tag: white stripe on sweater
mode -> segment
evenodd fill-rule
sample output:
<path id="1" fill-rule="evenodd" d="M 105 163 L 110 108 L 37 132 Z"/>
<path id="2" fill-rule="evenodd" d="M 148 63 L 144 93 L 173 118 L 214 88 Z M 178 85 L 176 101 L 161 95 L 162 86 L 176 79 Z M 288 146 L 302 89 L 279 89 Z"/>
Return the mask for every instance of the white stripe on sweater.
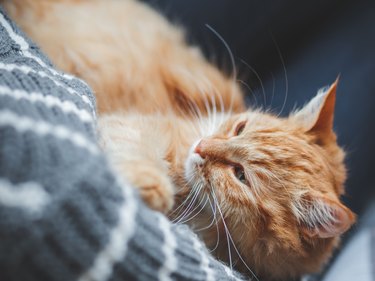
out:
<path id="1" fill-rule="evenodd" d="M 57 72 L 57 71 L 50 67 L 45 63 L 38 57 L 34 55 L 29 52 L 29 45 L 25 39 L 21 36 L 15 33 L 11 26 L 0 12 L 0 22 L 8 33 L 8 34 L 13 41 L 19 45 L 24 56 L 32 59 L 38 63 L 41 66 L 47 69 L 52 73 L 55 75 L 63 77 L 67 79 L 71 80 L 76 78 L 70 75 L 65 74 Z"/>
<path id="2" fill-rule="evenodd" d="M 137 204 L 132 191 L 131 187 L 121 184 L 121 185 L 125 200 L 119 208 L 119 218 L 118 223 L 111 231 L 109 237 L 109 241 L 106 247 L 98 253 L 91 268 L 88 269 L 77 281 L 104 281 L 110 278 L 111 274 L 112 274 L 114 265 L 124 259 L 128 248 L 128 243 L 134 234 L 135 232 L 135 218 L 137 210 Z"/>
<path id="3" fill-rule="evenodd" d="M 44 61 L 37 56 L 34 55 L 29 52 L 29 47 L 30 47 L 26 40 L 21 36 L 15 33 L 11 26 L 0 12 L 0 22 L 8 33 L 12 40 L 19 45 L 24 56 L 32 59 L 38 63 L 38 64 L 46 69 L 52 73 L 53 75 L 58 76 L 64 78 L 68 80 L 76 80 L 89 87 L 87 83 L 84 81 L 74 76 L 61 72 L 56 71 L 53 67 L 48 66 Z"/>
<path id="4" fill-rule="evenodd" d="M 163 281 L 170 281 L 172 280 L 170 276 L 177 268 L 177 260 L 175 254 L 175 250 L 177 245 L 175 237 L 171 230 L 171 223 L 163 216 L 159 214 L 159 227 L 164 233 L 164 243 L 161 249 L 165 256 L 164 262 L 162 266 L 158 272 L 158 280 Z"/>
<path id="5" fill-rule="evenodd" d="M 209 266 L 209 260 L 207 252 L 204 249 L 201 242 L 200 242 L 196 236 L 193 236 L 193 246 L 197 253 L 200 254 L 201 258 L 200 268 L 206 273 L 206 281 L 213 281 L 215 280 L 213 271 Z"/>
<path id="6" fill-rule="evenodd" d="M 8 110 L 0 110 L 0 126 L 10 126 L 20 132 L 24 132 L 28 131 L 32 132 L 41 136 L 51 135 L 59 139 L 69 141 L 75 145 L 86 149 L 93 154 L 97 154 L 99 151 L 96 145 L 87 140 L 84 136 L 79 133 L 72 131 L 65 127 L 60 125 L 53 125 L 49 123 L 42 121 L 38 121 L 31 119 L 27 117 L 20 116 Z"/>
<path id="7" fill-rule="evenodd" d="M 32 213 L 37 213 L 41 212 L 43 208 L 47 205 L 50 200 L 49 194 L 38 184 L 34 182 L 28 182 L 22 183 L 15 185 L 5 179 L 0 179 L 0 204 L 9 207 L 13 207 L 20 208 Z"/>
<path id="8" fill-rule="evenodd" d="M 59 107 L 63 112 L 68 113 L 72 113 L 79 117 L 82 121 L 88 123 L 92 123 L 93 121 L 92 117 L 90 113 L 83 109 L 78 109 L 76 105 L 70 101 L 62 101 L 56 97 L 47 95 L 47 96 L 34 92 L 26 92 L 22 90 L 13 90 L 7 87 L 0 86 L 0 95 L 5 95 L 17 100 L 22 99 L 28 100 L 33 103 L 40 102 L 44 104 L 48 107 Z"/>
<path id="9" fill-rule="evenodd" d="M 62 88 L 67 91 L 71 94 L 79 97 L 83 100 L 82 101 L 89 105 L 93 113 L 95 109 L 94 106 L 88 97 L 84 94 L 80 94 L 72 88 L 67 85 L 61 83 L 54 77 L 41 70 L 36 70 L 32 68 L 25 65 L 8 64 L 2 63 L 0 61 L 0 69 L 6 70 L 12 72 L 10 71 L 18 70 L 22 72 L 27 75 L 30 73 L 33 73 L 39 75 L 40 77 L 47 78 L 51 81 L 57 86 Z M 95 116 L 95 113 L 92 115 Z"/>

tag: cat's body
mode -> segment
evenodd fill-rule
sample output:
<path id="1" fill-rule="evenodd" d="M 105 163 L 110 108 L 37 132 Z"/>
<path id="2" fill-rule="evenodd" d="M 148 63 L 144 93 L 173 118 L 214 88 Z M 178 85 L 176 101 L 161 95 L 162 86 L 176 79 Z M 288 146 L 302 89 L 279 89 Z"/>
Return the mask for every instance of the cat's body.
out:
<path id="1" fill-rule="evenodd" d="M 246 111 L 240 90 L 233 80 L 226 77 L 206 61 L 197 49 L 186 45 L 181 32 L 148 7 L 135 1 L 73 0 L 15 0 L 0 1 L 15 20 L 42 48 L 57 66 L 86 80 L 96 92 L 100 114 L 99 123 L 102 144 L 117 171 L 139 189 L 144 200 L 153 208 L 169 214 L 171 219 L 187 221 L 201 236 L 219 258 L 229 263 L 234 262 L 238 270 L 251 275 L 248 267 L 255 272 L 260 280 L 284 280 L 319 270 L 325 263 L 338 243 L 340 234 L 347 230 L 354 221 L 354 215 L 339 201 L 346 175 L 343 162 L 344 154 L 337 144 L 332 127 L 336 85 L 317 95 L 306 107 L 284 119 L 257 111 Z"/>
<path id="2" fill-rule="evenodd" d="M 135 1 L 71 0 L 59 0 L 55 1 L 45 0 L 37 1 L 33 0 L 5 1 L 2 4 L 27 34 L 38 43 L 58 67 L 87 81 L 94 90 L 98 101 L 98 108 L 101 113 L 135 109 L 141 113 L 162 112 L 176 109 L 176 104 L 180 104 L 181 110 L 186 111 L 186 99 L 193 100 L 203 112 L 202 94 L 209 98 L 211 94 L 220 94 L 226 105 L 232 103 L 235 111 L 244 110 L 241 94 L 235 83 L 226 78 L 214 67 L 206 62 L 198 49 L 186 46 L 182 31 L 174 27 L 150 8 Z"/>

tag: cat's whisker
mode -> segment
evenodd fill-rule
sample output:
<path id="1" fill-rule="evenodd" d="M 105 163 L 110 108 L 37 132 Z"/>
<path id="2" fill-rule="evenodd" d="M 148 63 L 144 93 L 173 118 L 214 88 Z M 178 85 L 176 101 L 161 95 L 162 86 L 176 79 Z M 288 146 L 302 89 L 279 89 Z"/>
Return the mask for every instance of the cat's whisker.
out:
<path id="1" fill-rule="evenodd" d="M 267 102 L 265 90 L 262 80 L 259 75 L 258 72 L 245 61 L 242 59 L 239 60 L 255 75 L 259 82 L 261 87 L 264 100 L 264 107 L 268 106 L 267 105 Z"/>
<path id="2" fill-rule="evenodd" d="M 258 101 L 256 95 L 255 95 L 253 90 L 247 83 L 242 80 L 236 80 L 243 85 L 250 91 L 251 95 L 255 100 L 255 102 L 253 106 L 256 107 L 258 107 Z"/>
<path id="3" fill-rule="evenodd" d="M 199 94 L 201 95 L 203 100 L 207 115 L 208 116 L 210 116 L 211 111 L 210 110 L 211 107 L 210 106 L 209 101 L 206 94 L 204 93 L 209 93 L 208 89 L 204 88 L 200 85 L 196 85 L 198 89 Z M 211 85 L 207 82 L 205 86 L 205 87 L 209 88 L 210 86 Z"/>
<path id="4" fill-rule="evenodd" d="M 198 229 L 194 230 L 199 233 L 200 232 L 204 230 L 208 229 L 214 225 L 215 225 L 216 229 L 217 236 L 216 238 L 216 242 L 215 246 L 211 249 L 210 250 L 211 253 L 215 251 L 218 247 L 220 241 L 220 237 L 218 224 L 217 215 L 217 206 L 211 202 L 209 194 L 208 194 L 209 204 L 212 211 L 213 216 L 212 214 L 213 219 L 211 223 L 207 226 L 203 228 Z"/>
<path id="5" fill-rule="evenodd" d="M 184 206 L 188 201 L 192 195 L 192 192 L 189 192 L 189 193 L 181 204 L 176 208 L 169 213 L 169 216 L 172 216 L 174 214 Z M 179 212 L 178 212 L 177 216 L 181 213 Z"/>
<path id="6" fill-rule="evenodd" d="M 216 103 L 214 107 L 215 121 L 213 124 L 212 133 L 214 133 L 225 121 L 227 117 L 227 115 L 224 111 L 224 108 L 223 101 L 220 95 L 218 95 L 219 99 L 220 106 L 220 110 L 219 112 L 216 105 Z"/>
<path id="7" fill-rule="evenodd" d="M 193 76 L 194 75 L 185 69 L 178 68 L 173 71 L 178 72 L 191 80 L 191 83 L 195 85 L 198 89 L 198 91 L 201 95 L 203 99 L 204 105 L 207 112 L 207 116 L 209 113 L 209 105 L 206 104 L 207 97 L 204 95 L 205 91 L 201 88 L 199 84 L 195 84 L 196 78 Z M 192 115 L 197 117 L 198 124 L 200 131 L 200 135 L 203 136 L 206 131 L 204 127 L 203 126 L 203 115 L 201 110 L 199 106 L 193 101 L 191 101 L 188 105 L 192 114 Z"/>
<path id="8" fill-rule="evenodd" d="M 223 115 L 225 111 L 225 107 L 222 95 L 219 94 L 218 91 L 215 91 L 216 94 L 219 100 L 220 107 L 220 111 L 222 114 Z M 222 121 L 221 122 L 222 124 Z"/>
<path id="9" fill-rule="evenodd" d="M 250 268 L 244 260 L 238 250 L 231 235 L 227 226 L 224 219 L 224 216 L 221 210 L 215 193 L 213 188 L 211 188 L 213 198 L 217 205 L 219 213 L 221 217 L 226 235 L 227 236 L 228 250 L 230 265 L 231 268 L 233 268 L 233 266 L 230 248 L 230 243 L 232 244 L 233 248 L 236 252 L 238 256 L 242 262 L 249 271 L 257 281 L 259 281 L 258 277 L 255 274 Z"/>
<path id="10" fill-rule="evenodd" d="M 202 113 L 198 106 L 195 102 L 191 102 L 193 103 L 189 103 L 189 106 L 194 113 L 195 121 L 196 119 L 196 124 L 197 124 L 199 128 L 198 127 L 200 134 L 198 135 L 203 136 L 204 132 L 203 123 L 203 118 Z"/>
<path id="11" fill-rule="evenodd" d="M 285 97 L 283 102 L 282 107 L 277 115 L 278 118 L 282 113 L 285 107 L 287 100 L 289 88 L 289 84 L 286 67 L 285 62 L 278 44 L 277 43 L 273 35 L 271 33 L 271 37 L 274 43 L 279 57 L 282 65 L 284 74 L 285 82 Z"/>
<path id="12" fill-rule="evenodd" d="M 214 248 L 211 249 L 210 252 L 214 252 L 218 247 L 220 242 L 220 235 L 218 223 L 217 217 L 216 212 L 217 214 L 217 208 L 216 204 L 212 204 L 210 199 L 210 201 L 209 202 L 212 210 L 214 207 L 214 220 L 216 228 L 217 237 L 216 238 L 216 243 L 214 247 Z"/>
<path id="13" fill-rule="evenodd" d="M 196 193 L 197 185 L 198 184 L 194 185 L 186 198 L 183 202 L 179 207 L 183 207 L 188 202 L 189 202 L 187 207 L 186 208 L 182 208 L 178 213 L 176 217 L 173 221 L 174 222 L 180 219 L 185 213 L 187 209 L 189 209 L 192 203 L 195 199 Z M 190 203 L 189 201 L 190 199 Z"/>
<path id="14" fill-rule="evenodd" d="M 219 125 L 223 123 L 224 119 L 225 106 L 224 105 L 223 97 L 220 93 L 220 92 L 215 86 L 211 84 L 210 84 L 208 80 L 206 83 L 208 88 L 210 88 L 210 93 L 212 93 L 212 95 L 210 95 L 211 99 L 212 107 L 212 115 L 214 116 L 214 120 L 212 121 L 210 130 L 210 134 L 213 134 L 216 130 Z M 219 102 L 220 110 L 221 111 L 218 111 L 217 102 L 218 101 Z M 218 115 L 220 115 L 220 119 L 217 123 L 216 119 Z"/>
<path id="15" fill-rule="evenodd" d="M 223 116 L 224 110 L 225 110 L 223 98 L 219 91 L 216 87 L 211 85 L 210 87 L 211 89 L 210 93 L 211 92 L 212 94 L 210 95 L 211 99 L 212 107 L 212 114 L 214 118 L 211 123 L 210 134 L 212 134 L 216 131 L 217 127 L 221 125 L 222 124 L 224 119 Z M 217 119 L 218 115 L 220 115 L 220 119 L 218 122 Z M 219 111 L 217 104 L 218 103 L 219 103 L 220 109 Z"/>
<path id="16" fill-rule="evenodd" d="M 210 89 L 210 91 L 208 91 L 212 94 L 210 95 L 212 103 L 215 108 L 215 112 L 217 112 L 217 103 L 219 104 L 220 108 L 220 112 L 224 112 L 224 105 L 223 96 L 221 95 L 219 90 L 215 85 L 209 84 L 209 81 L 207 81 L 207 85 Z"/>
<path id="17" fill-rule="evenodd" d="M 211 108 L 210 105 L 209 100 L 208 100 L 206 95 L 204 94 L 205 92 L 204 90 L 200 89 L 199 93 L 201 94 L 204 105 L 206 112 L 206 118 L 205 118 L 201 115 L 202 124 L 204 125 L 203 128 L 202 136 L 208 135 L 207 134 L 207 132 L 210 126 L 210 125 L 212 118 Z M 208 129 L 207 127 L 208 125 Z M 205 120 L 206 119 L 206 122 Z"/>
<path id="18" fill-rule="evenodd" d="M 271 72 L 270 72 L 272 79 L 272 92 L 270 105 L 271 107 L 273 102 L 275 91 L 275 78 L 273 73 Z"/>
<path id="19" fill-rule="evenodd" d="M 192 212 L 194 212 L 196 208 L 187 216 L 186 215 L 187 219 L 183 221 L 179 221 L 178 223 L 184 224 L 190 221 L 199 215 L 205 208 L 207 204 L 209 198 L 207 196 L 206 198 L 206 202 L 205 200 L 204 204 L 197 204 L 197 206 L 201 205 L 201 209 L 199 211 L 189 218 L 189 215 L 194 213 Z"/>
<path id="20" fill-rule="evenodd" d="M 210 113 L 211 117 L 208 121 L 208 135 L 211 135 L 215 133 L 217 129 L 224 121 L 224 107 L 222 98 L 218 93 L 215 89 L 210 97 L 211 99 L 211 109 Z M 218 96 L 221 109 L 220 110 L 220 114 L 219 114 L 217 106 L 216 96 Z M 220 117 L 219 121 L 218 117 Z"/>
<path id="21" fill-rule="evenodd" d="M 213 209 L 211 201 L 209 197 L 209 195 L 207 195 L 207 197 L 210 207 L 212 211 L 212 219 L 210 223 L 207 226 L 197 229 L 194 230 L 198 232 L 205 230 L 206 230 L 212 227 L 212 226 L 215 222 L 216 212 L 216 206 L 215 209 Z"/>
<path id="22" fill-rule="evenodd" d="M 191 208 L 193 208 L 194 204 L 199 196 L 200 190 L 202 187 L 202 185 L 197 184 L 193 186 L 191 193 L 195 195 L 193 197 L 186 208 L 182 213 L 182 214 L 178 216 L 178 217 L 173 220 L 173 223 L 175 223 L 179 221 L 185 217 L 186 215 L 186 214 L 190 213 Z"/>
<path id="23" fill-rule="evenodd" d="M 196 184 L 198 183 L 194 184 L 189 193 L 186 197 L 184 201 L 170 214 L 172 214 L 178 210 L 176 209 L 179 209 L 183 207 L 190 199 L 196 195 L 196 193 L 195 189 L 197 188 L 198 184 Z M 189 206 L 190 206 L 191 202 L 190 200 L 188 207 L 185 209 L 182 209 L 177 213 L 176 218 L 172 221 L 174 222 L 180 218 L 184 213 Z M 182 215 L 181 213 L 182 211 Z"/>
<path id="24" fill-rule="evenodd" d="M 201 136 L 203 133 L 203 131 L 201 121 L 199 118 L 195 117 L 195 120 L 191 120 L 188 122 L 192 125 L 193 131 L 197 136 Z"/>
<path id="25" fill-rule="evenodd" d="M 207 115 L 206 119 L 202 119 L 205 120 L 204 125 L 205 125 L 204 128 L 203 136 L 211 135 L 211 129 L 214 117 L 213 114 L 211 107 L 212 109 L 210 102 L 205 94 L 202 91 L 202 96 L 204 103 L 206 109 Z"/>
<path id="26" fill-rule="evenodd" d="M 212 113 L 213 117 L 210 133 L 210 135 L 213 134 L 217 123 L 216 124 L 217 111 L 215 98 L 212 94 L 211 96 L 212 109 Z"/>
<path id="27" fill-rule="evenodd" d="M 213 197 L 213 199 L 214 201 L 217 206 L 222 222 L 224 226 L 225 233 L 227 238 L 228 254 L 230 268 L 233 270 L 233 266 L 232 259 L 231 249 L 229 237 L 229 233 L 225 222 L 224 217 L 221 210 L 215 193 L 213 188 L 211 186 L 211 190 Z"/>
<path id="28" fill-rule="evenodd" d="M 183 116 L 183 114 L 184 114 L 186 115 L 182 117 L 184 117 L 187 123 L 191 124 L 191 127 L 195 133 L 199 134 L 201 132 L 199 132 L 197 127 L 196 129 L 196 123 L 193 122 L 193 120 L 190 120 L 190 117 L 187 113 L 181 111 L 183 110 L 179 109 L 179 110 Z M 186 118 L 188 116 L 189 118 Z"/>
<path id="29" fill-rule="evenodd" d="M 259 281 L 258 277 L 256 275 L 250 268 L 244 260 L 238 250 L 234 243 L 234 242 L 230 234 L 228 229 L 227 228 L 229 236 L 229 237 L 236 252 L 238 256 L 242 262 L 249 271 L 257 281 Z"/>
<path id="30" fill-rule="evenodd" d="M 237 69 L 233 53 L 230 48 L 228 44 L 220 34 L 213 28 L 208 24 L 206 24 L 206 26 L 210 31 L 214 33 L 214 34 L 223 44 L 227 51 L 230 58 L 230 60 L 232 68 L 232 76 L 231 78 L 233 82 L 232 83 L 232 88 L 231 92 L 230 101 L 228 112 L 232 112 L 234 101 L 234 94 L 236 91 L 236 87 Z"/>
<path id="31" fill-rule="evenodd" d="M 195 198 L 194 202 L 192 201 L 193 203 L 184 213 L 175 223 L 180 224 L 182 224 L 189 220 L 188 218 L 201 206 L 203 199 L 204 201 L 203 197 L 196 205 L 195 202 L 197 198 Z"/>
<path id="32" fill-rule="evenodd" d="M 207 122 L 208 127 L 206 133 L 206 135 L 208 131 L 208 135 L 212 135 L 211 130 L 213 122 L 213 116 L 211 110 L 210 103 L 206 96 L 205 96 L 204 100 L 205 102 L 206 108 L 208 115 L 208 124 Z"/>
<path id="33" fill-rule="evenodd" d="M 185 117 L 184 120 L 188 122 L 192 125 L 193 130 L 199 135 L 202 135 L 203 131 L 202 126 L 202 118 L 201 113 L 195 102 L 191 101 L 189 101 L 187 105 L 188 105 L 190 114 L 189 113 L 184 111 L 178 106 L 176 107 L 179 113 L 184 117 Z M 194 118 L 194 119 L 192 121 L 191 117 Z M 196 122 L 194 122 L 194 120 L 195 118 Z M 196 127 L 198 124 L 198 128 Z"/>
<path id="34" fill-rule="evenodd" d="M 189 205 L 185 210 L 184 214 L 181 216 L 177 222 L 177 223 L 181 223 L 181 221 L 188 217 L 199 207 L 201 203 L 204 199 L 205 198 L 201 198 L 200 202 L 196 204 L 195 203 L 200 193 L 200 190 L 196 190 L 195 192 L 195 196 L 191 201 Z"/>

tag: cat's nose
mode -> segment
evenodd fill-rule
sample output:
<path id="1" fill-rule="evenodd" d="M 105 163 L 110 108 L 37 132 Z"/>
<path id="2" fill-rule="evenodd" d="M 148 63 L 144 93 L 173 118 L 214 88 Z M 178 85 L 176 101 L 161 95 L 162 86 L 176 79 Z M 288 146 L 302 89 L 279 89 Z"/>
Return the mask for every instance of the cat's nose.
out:
<path id="1" fill-rule="evenodd" d="M 204 140 L 201 140 L 196 146 L 194 150 L 194 154 L 195 153 L 199 154 L 203 159 L 204 157 Z"/>
<path id="2" fill-rule="evenodd" d="M 228 155 L 230 150 L 230 146 L 229 146 L 227 141 L 223 139 L 215 138 L 207 138 L 209 139 L 204 139 L 200 140 L 198 144 L 195 147 L 193 151 L 197 154 L 203 159 L 215 159 L 219 161 L 228 161 L 227 157 L 229 157 Z"/>

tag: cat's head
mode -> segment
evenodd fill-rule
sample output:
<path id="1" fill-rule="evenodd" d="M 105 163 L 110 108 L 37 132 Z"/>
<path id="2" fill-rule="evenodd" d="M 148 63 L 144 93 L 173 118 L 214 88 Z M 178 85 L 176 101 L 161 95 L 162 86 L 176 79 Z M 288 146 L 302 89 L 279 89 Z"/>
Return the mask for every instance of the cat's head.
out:
<path id="1" fill-rule="evenodd" d="M 209 201 L 218 220 L 220 237 L 225 240 L 232 240 L 246 263 L 259 277 L 266 276 L 270 279 L 284 280 L 304 273 L 318 271 L 327 260 L 338 242 L 338 237 L 352 225 L 355 219 L 354 214 L 340 202 L 339 198 L 344 192 L 343 186 L 346 176 L 343 151 L 338 145 L 332 129 L 337 82 L 329 88 L 321 91 L 301 110 L 291 113 L 289 117 L 283 118 L 264 113 L 251 111 L 230 116 L 219 126 L 213 135 L 201 139 L 192 147 L 185 166 L 186 177 L 195 188 L 199 188 L 201 196 L 209 196 Z M 229 260 L 226 243 L 221 243 L 216 252 L 220 257 Z M 212 240 L 216 235 L 208 232 L 216 232 L 216 227 L 206 229 L 202 236 Z M 231 247 L 232 258 L 236 259 L 237 255 L 236 250 Z M 239 268 L 246 271 L 241 261 L 237 261 Z M 224 232 L 228 228 L 231 238 Z"/>

